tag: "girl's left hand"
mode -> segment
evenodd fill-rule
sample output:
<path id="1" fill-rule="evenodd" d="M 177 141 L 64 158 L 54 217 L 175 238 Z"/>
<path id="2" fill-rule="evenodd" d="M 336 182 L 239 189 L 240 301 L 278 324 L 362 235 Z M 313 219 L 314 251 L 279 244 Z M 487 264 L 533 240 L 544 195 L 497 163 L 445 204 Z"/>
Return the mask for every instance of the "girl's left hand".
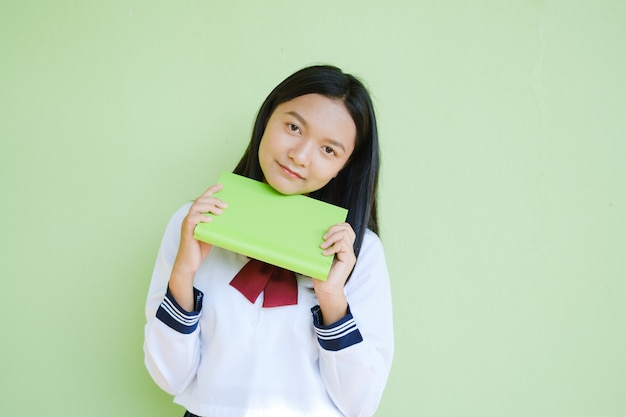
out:
<path id="1" fill-rule="evenodd" d="M 326 281 L 322 281 L 317 279 L 313 279 L 314 289 L 318 298 L 325 324 L 330 324 L 340 319 L 347 314 L 347 302 L 344 292 L 344 286 L 353 269 L 356 262 L 356 258 L 353 247 L 356 235 L 350 224 L 346 223 L 341 223 L 331 227 L 323 237 L 324 241 L 321 246 L 324 255 L 329 256 L 335 255 L 335 258 Z"/>

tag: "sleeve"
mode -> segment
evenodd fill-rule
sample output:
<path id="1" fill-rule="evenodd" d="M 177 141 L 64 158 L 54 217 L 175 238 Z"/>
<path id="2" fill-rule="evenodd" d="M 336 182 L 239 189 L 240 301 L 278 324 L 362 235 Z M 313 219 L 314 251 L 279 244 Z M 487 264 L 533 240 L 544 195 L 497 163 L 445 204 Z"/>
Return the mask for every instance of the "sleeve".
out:
<path id="1" fill-rule="evenodd" d="M 390 372 L 394 349 L 393 323 L 390 284 L 383 248 L 377 236 L 373 232 L 368 231 L 352 275 L 345 288 L 349 306 L 348 314 L 336 323 L 328 326 L 321 325 L 322 321 L 320 307 L 313 307 L 313 322 L 320 347 L 320 370 L 323 381 L 330 396 L 341 412 L 347 416 L 372 416 L 377 409 Z"/>
<path id="2" fill-rule="evenodd" d="M 199 363 L 200 353 L 199 329 L 198 322 L 200 315 L 202 293 L 194 288 L 196 303 L 196 311 L 188 312 L 181 308 L 169 292 L 168 285 L 172 268 L 178 249 L 182 221 L 189 209 L 189 203 L 177 211 L 170 220 L 163 237 L 153 272 L 146 303 L 146 319 L 144 343 L 145 364 L 149 373 L 158 386 L 170 394 L 175 395 L 183 391 L 195 377 Z"/>

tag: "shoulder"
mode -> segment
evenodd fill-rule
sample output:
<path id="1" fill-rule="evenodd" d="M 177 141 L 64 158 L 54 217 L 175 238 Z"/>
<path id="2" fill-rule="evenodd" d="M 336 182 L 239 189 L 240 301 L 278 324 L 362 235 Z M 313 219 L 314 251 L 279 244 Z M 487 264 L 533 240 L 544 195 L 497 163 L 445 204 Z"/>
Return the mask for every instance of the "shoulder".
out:
<path id="1" fill-rule="evenodd" d="M 175 221 L 180 224 L 189 211 L 190 208 L 192 204 L 191 200 L 181 206 L 172 214 L 170 222 L 171 221 Z"/>
<path id="2" fill-rule="evenodd" d="M 386 261 L 382 243 L 378 235 L 371 230 L 367 229 L 364 235 L 363 239 L 355 267 L 355 272 L 360 274 L 379 269 L 386 270 Z"/>
<path id="3" fill-rule="evenodd" d="M 350 306 L 359 309 L 359 302 L 365 302 L 365 300 L 386 300 L 389 296 L 390 280 L 383 246 L 378 235 L 371 230 L 367 230 L 364 236 L 360 251 L 353 271 L 351 276 L 346 284 L 347 295 L 350 294 Z"/>
<path id="4" fill-rule="evenodd" d="M 180 207 L 171 215 L 167 225 L 166 234 L 172 233 L 175 229 L 177 232 L 181 225 L 183 220 L 189 211 L 192 202 L 188 202 Z"/>
<path id="5" fill-rule="evenodd" d="M 379 253 L 384 257 L 384 251 L 382 243 L 378 235 L 370 229 L 366 229 L 361 246 L 361 249 L 359 254 L 359 258 L 365 253 L 372 254 Z"/>
<path id="6" fill-rule="evenodd" d="M 170 217 L 162 237 L 162 241 L 161 250 L 170 256 L 175 256 L 178 249 L 179 240 L 180 240 L 181 227 L 183 220 L 187 214 L 192 203 L 190 202 L 183 205 L 174 212 Z"/>

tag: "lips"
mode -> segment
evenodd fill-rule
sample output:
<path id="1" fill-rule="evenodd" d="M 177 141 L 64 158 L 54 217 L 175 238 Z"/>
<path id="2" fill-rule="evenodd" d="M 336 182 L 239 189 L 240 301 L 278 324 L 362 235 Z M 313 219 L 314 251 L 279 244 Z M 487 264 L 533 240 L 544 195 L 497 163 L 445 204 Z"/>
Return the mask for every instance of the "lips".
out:
<path id="1" fill-rule="evenodd" d="M 300 179 L 304 179 L 298 172 L 294 171 L 287 167 L 279 163 L 280 164 L 278 164 L 283 172 L 289 176 L 293 178 Z"/>

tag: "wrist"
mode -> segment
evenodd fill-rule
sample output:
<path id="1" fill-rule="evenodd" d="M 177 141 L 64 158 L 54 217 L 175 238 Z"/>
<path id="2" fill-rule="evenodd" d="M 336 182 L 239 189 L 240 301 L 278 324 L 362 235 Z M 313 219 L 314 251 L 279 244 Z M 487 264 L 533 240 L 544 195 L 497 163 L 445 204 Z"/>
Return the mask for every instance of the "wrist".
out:
<path id="1" fill-rule="evenodd" d="M 348 312 L 348 303 L 344 293 L 342 292 L 339 294 L 318 294 L 318 299 L 323 321 L 323 325 L 330 325 L 338 321 L 342 318 L 345 317 Z"/>
<path id="2" fill-rule="evenodd" d="M 173 269 L 170 278 L 168 285 L 171 294 L 180 306 L 187 311 L 193 311 L 194 303 L 194 293 L 193 289 L 194 277 L 194 273 L 186 273 Z"/>

